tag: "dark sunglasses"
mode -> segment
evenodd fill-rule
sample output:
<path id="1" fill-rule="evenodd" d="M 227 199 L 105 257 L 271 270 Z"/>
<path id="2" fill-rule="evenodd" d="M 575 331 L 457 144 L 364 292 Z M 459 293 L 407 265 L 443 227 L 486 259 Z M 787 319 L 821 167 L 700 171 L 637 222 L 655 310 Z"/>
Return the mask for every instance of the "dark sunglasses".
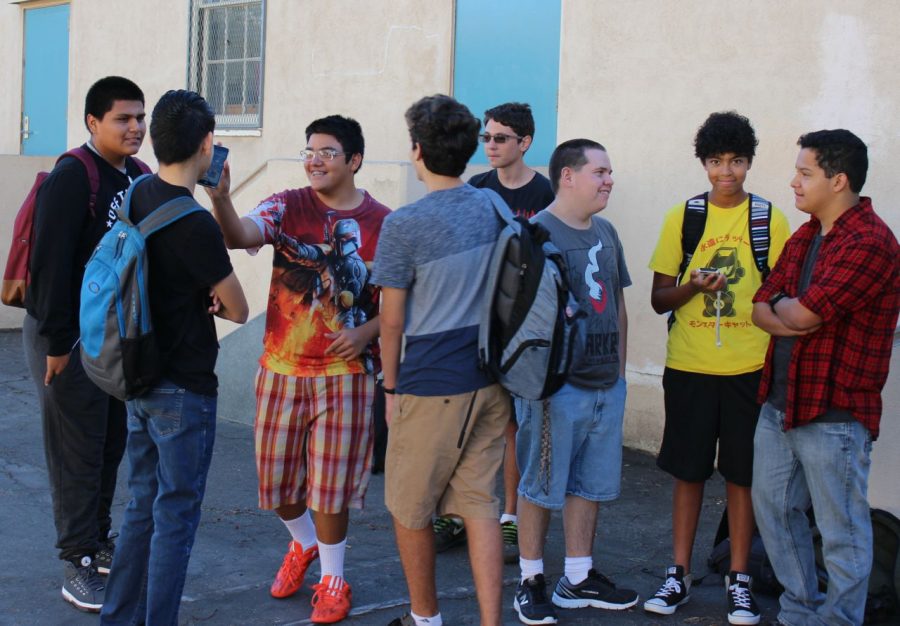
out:
<path id="1" fill-rule="evenodd" d="M 511 140 L 521 141 L 523 137 L 515 135 L 509 135 L 502 133 L 491 134 L 486 132 L 478 136 L 482 143 L 488 144 L 493 139 L 494 142 L 498 144 L 504 144 L 506 141 Z"/>

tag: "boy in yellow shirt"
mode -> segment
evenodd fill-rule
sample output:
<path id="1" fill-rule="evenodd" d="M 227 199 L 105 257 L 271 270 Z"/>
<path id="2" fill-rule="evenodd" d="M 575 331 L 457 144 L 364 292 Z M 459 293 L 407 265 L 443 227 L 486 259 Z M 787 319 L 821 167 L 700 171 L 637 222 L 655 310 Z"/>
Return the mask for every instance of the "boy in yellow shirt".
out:
<path id="1" fill-rule="evenodd" d="M 743 190 L 758 141 L 748 119 L 734 112 L 713 113 L 696 132 L 695 153 L 706 170 L 712 189 L 707 193 L 676 205 L 667 214 L 649 267 L 654 271 L 651 302 L 656 313 L 672 312 L 663 380 L 666 420 L 658 466 L 673 476 L 673 565 L 667 568 L 665 583 L 644 605 L 645 611 L 669 615 L 689 600 L 691 560 L 705 482 L 712 474 L 718 444 L 718 469 L 725 479 L 731 548 L 731 571 L 727 580 L 730 624 L 757 624 L 761 616 L 751 593 L 748 560 L 754 525 L 750 491 L 752 472 L 754 434 L 759 411 L 756 397 L 769 337 L 751 323 L 752 298 L 789 237 L 789 226 L 783 214 L 768 202 Z M 689 223 L 703 230 L 694 250 L 682 249 Z"/>

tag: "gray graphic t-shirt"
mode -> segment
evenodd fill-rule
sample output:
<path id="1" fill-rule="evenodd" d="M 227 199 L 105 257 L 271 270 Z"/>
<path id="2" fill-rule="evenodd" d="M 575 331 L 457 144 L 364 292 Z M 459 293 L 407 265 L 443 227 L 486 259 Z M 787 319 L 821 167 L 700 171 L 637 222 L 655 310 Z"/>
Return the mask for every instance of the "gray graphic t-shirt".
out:
<path id="1" fill-rule="evenodd" d="M 532 221 L 541 224 L 550 232 L 552 242 L 561 250 L 566 261 L 570 281 L 581 310 L 587 314 L 584 346 L 577 346 L 569 381 L 576 386 L 596 389 L 607 388 L 615 383 L 619 375 L 619 335 L 618 318 L 620 289 L 632 285 L 625 261 L 623 248 L 615 229 L 608 220 L 594 215 L 590 228 L 582 230 L 569 227 L 546 209 L 533 216 Z"/>

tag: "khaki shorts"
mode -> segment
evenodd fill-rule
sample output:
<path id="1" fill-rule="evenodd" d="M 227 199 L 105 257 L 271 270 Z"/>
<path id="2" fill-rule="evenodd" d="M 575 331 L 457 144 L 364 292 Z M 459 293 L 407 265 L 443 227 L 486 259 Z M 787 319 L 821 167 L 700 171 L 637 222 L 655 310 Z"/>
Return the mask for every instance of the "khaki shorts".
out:
<path id="1" fill-rule="evenodd" d="M 508 393 L 497 384 L 473 392 L 449 396 L 424 397 L 405 394 L 399 395 L 389 430 L 385 469 L 385 504 L 398 523 L 409 529 L 421 529 L 430 525 L 434 514 L 450 514 L 473 519 L 493 519 L 499 516 L 498 499 L 495 494 L 496 478 L 505 450 L 504 431 L 510 419 L 510 402 Z"/>

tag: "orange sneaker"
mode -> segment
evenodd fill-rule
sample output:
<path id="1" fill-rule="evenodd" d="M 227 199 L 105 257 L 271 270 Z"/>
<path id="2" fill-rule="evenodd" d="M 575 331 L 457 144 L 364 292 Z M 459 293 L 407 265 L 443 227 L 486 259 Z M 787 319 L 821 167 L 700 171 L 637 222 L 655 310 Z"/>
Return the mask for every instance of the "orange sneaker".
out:
<path id="1" fill-rule="evenodd" d="M 352 591 L 350 585 L 341 577 L 326 575 L 319 583 L 312 586 L 315 591 L 311 602 L 313 609 L 310 619 L 312 623 L 335 623 L 344 619 L 349 615 L 352 597 Z"/>
<path id="2" fill-rule="evenodd" d="M 300 543 L 292 540 L 289 544 L 288 550 L 281 566 L 270 589 L 270 594 L 276 598 L 286 598 L 296 593 L 302 584 L 306 572 L 310 564 L 318 558 L 318 548 L 316 544 L 304 552 Z"/>

